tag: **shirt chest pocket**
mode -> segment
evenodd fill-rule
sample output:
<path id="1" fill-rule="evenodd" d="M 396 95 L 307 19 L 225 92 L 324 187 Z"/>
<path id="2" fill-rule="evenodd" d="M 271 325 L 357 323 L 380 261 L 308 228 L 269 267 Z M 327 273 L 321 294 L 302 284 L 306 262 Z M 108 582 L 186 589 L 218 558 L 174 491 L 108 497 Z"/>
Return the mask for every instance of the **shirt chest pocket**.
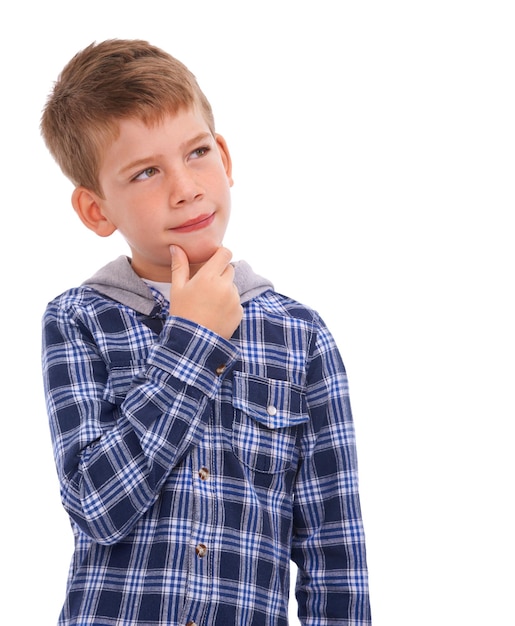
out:
<path id="1" fill-rule="evenodd" d="M 245 465 L 258 472 L 273 473 L 284 471 L 291 467 L 296 449 L 297 430 L 299 425 L 309 420 L 306 399 L 302 389 L 293 385 L 287 381 L 269 379 L 253 376 L 235 371 L 233 386 L 233 404 L 234 408 L 233 435 L 232 441 L 234 453 Z"/>

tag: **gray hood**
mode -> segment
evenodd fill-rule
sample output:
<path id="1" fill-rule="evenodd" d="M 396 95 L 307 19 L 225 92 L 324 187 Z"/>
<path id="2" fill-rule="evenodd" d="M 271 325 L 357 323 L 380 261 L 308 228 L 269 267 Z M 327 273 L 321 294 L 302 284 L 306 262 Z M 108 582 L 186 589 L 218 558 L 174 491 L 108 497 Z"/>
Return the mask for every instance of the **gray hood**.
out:
<path id="1" fill-rule="evenodd" d="M 121 256 L 105 266 L 83 283 L 110 298 L 134 309 L 149 316 L 156 306 L 156 302 L 149 287 L 132 269 L 129 258 L 125 256 Z M 250 266 L 244 261 L 234 262 L 235 274 L 234 280 L 240 295 L 241 304 L 274 287 L 271 282 L 254 273 Z"/>

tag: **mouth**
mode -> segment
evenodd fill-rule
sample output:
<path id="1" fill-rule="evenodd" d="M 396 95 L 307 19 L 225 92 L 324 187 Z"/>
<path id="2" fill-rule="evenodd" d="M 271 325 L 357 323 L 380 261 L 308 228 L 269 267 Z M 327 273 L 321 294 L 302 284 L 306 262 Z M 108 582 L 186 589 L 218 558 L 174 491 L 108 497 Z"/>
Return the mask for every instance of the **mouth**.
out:
<path id="1" fill-rule="evenodd" d="M 210 214 L 204 214 L 196 217 L 188 221 L 177 227 L 169 229 L 174 232 L 185 233 L 190 232 L 204 228 L 208 226 L 212 223 L 214 219 L 215 214 L 214 212 Z"/>

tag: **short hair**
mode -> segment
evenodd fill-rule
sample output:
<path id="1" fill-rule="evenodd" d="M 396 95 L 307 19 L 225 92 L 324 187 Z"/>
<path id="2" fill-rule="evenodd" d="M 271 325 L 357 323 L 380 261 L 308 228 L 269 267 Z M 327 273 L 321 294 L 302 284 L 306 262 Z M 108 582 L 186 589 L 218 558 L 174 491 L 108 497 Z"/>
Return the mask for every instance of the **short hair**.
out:
<path id="1" fill-rule="evenodd" d="M 159 121 L 167 114 L 175 114 L 182 109 L 198 106 L 213 135 L 215 131 L 213 114 L 210 104 L 198 85 L 195 77 L 185 65 L 161 49 L 141 40 L 128 40 L 112 39 L 97 43 L 93 43 L 75 55 L 63 69 L 48 98 L 41 119 L 41 132 L 47 147 L 65 175 L 77 186 L 84 186 L 103 196 L 98 177 L 102 153 L 110 141 L 116 139 L 119 131 L 118 122 L 125 118 L 138 118 L 150 125 Z"/>

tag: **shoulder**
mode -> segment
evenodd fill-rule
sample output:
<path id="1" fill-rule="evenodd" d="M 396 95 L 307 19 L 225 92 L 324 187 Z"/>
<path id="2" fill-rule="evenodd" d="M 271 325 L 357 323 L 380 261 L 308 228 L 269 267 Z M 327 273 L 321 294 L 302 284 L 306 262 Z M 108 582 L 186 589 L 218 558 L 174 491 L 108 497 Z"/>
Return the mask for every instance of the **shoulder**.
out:
<path id="1" fill-rule="evenodd" d="M 89 309 L 110 308 L 118 304 L 112 300 L 108 299 L 92 288 L 87 286 L 79 286 L 65 291 L 52 299 L 47 305 L 45 311 L 44 316 L 55 315 L 63 313 L 67 313 L 71 315 L 79 311 L 85 311 Z"/>
<path id="2" fill-rule="evenodd" d="M 340 361 L 339 351 L 333 335 L 317 310 L 290 297 L 273 290 L 269 290 L 255 298 L 249 303 L 250 309 L 247 314 L 252 324 L 257 325 L 261 319 L 265 322 L 263 328 L 275 326 L 276 335 L 280 332 L 286 337 L 285 341 L 293 345 L 303 344 L 308 352 L 322 354 L 332 354 L 331 358 Z M 263 337 L 269 337 L 268 333 Z"/>
<path id="3" fill-rule="evenodd" d="M 299 360 L 304 360 L 314 353 L 321 341 L 325 343 L 325 336 L 330 337 L 324 322 L 316 310 L 290 297 L 273 290 L 267 290 L 254 298 L 244 305 L 244 318 L 240 330 L 240 338 L 260 345 L 262 350 L 264 345 L 273 352 L 269 356 L 272 361 L 282 358 L 287 362 L 295 354 Z"/>
<path id="4" fill-rule="evenodd" d="M 110 333 L 119 334 L 127 331 L 137 325 L 137 312 L 122 304 L 100 293 L 90 286 L 83 285 L 63 292 L 48 303 L 43 314 L 43 326 L 49 328 L 56 326 L 66 333 L 65 328 L 75 328 L 92 335 Z"/>
<path id="5" fill-rule="evenodd" d="M 317 311 L 310 307 L 288 296 L 270 289 L 251 300 L 246 306 L 271 317 L 278 317 L 312 326 L 324 325 Z"/>

